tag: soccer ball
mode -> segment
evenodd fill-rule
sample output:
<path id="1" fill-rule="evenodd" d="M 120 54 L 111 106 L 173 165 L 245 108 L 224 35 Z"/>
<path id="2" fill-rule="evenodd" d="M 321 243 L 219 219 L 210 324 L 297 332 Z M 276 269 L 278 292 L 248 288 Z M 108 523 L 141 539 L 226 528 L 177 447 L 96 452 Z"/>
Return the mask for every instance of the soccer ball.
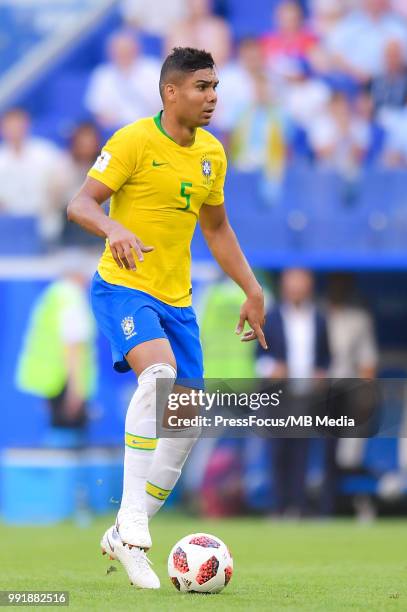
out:
<path id="1" fill-rule="evenodd" d="M 215 536 L 203 533 L 194 533 L 186 536 L 176 543 L 170 553 L 168 560 L 168 570 L 169 576 L 174 585 L 180 592 L 218 593 L 227 585 L 231 578 L 233 571 L 233 560 L 230 552 L 225 544 Z"/>

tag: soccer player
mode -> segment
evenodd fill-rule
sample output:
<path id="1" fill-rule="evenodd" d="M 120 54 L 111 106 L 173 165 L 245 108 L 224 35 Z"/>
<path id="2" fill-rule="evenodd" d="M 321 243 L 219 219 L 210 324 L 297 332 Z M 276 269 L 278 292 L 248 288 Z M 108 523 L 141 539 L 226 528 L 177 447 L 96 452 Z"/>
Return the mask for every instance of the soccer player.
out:
<path id="1" fill-rule="evenodd" d="M 132 584 L 144 588 L 158 588 L 160 584 L 147 559 L 146 552 L 152 545 L 147 522 L 160 508 L 176 483 L 196 437 L 156 439 L 156 382 L 160 377 L 167 393 L 165 403 L 177 379 L 203 379 L 203 368 L 198 326 L 191 304 L 190 242 L 198 219 L 211 253 L 223 269 L 243 290 L 247 297 L 241 308 L 236 332 L 241 335 L 246 321 L 251 328 L 241 336 L 243 341 L 257 340 L 266 348 L 262 327 L 264 323 L 264 304 L 262 290 L 246 260 L 226 216 L 223 192 L 227 159 L 219 141 L 202 127 L 208 125 L 216 105 L 218 80 L 211 53 L 191 48 L 175 48 L 162 65 L 159 86 L 164 109 L 155 116 L 139 120 L 118 130 L 106 144 L 78 194 L 68 206 L 68 217 L 89 231 L 106 239 L 106 246 L 92 284 L 92 304 L 98 324 L 111 343 L 114 368 L 119 372 L 133 370 L 138 380 L 138 387 L 130 402 L 126 417 L 123 495 L 115 526 L 108 529 L 102 538 L 101 547 L 124 565 Z M 109 217 L 100 205 L 110 197 L 111 201 Z"/>

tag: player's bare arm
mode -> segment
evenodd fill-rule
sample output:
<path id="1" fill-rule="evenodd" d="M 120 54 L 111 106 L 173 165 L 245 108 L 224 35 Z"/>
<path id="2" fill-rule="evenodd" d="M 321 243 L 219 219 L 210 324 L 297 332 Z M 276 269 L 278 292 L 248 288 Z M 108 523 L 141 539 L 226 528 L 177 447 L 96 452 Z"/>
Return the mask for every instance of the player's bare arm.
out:
<path id="1" fill-rule="evenodd" d="M 243 289 L 247 297 L 241 308 L 239 320 L 236 330 L 236 334 L 242 334 L 246 320 L 251 328 L 243 334 L 242 341 L 247 342 L 257 338 L 263 348 L 268 349 L 263 331 L 265 317 L 263 292 L 248 263 L 240 247 L 235 234 L 228 221 L 224 205 L 216 206 L 202 205 L 199 220 L 203 234 L 211 252 L 225 273 Z"/>
<path id="2" fill-rule="evenodd" d="M 102 237 L 107 238 L 112 255 L 119 268 L 127 268 L 135 271 L 137 267 L 134 259 L 133 250 L 138 259 L 141 263 L 144 258 L 143 254 L 152 251 L 154 247 L 145 245 L 137 236 L 118 222 L 108 217 L 101 206 L 113 194 L 113 190 L 102 183 L 88 176 L 79 192 L 68 205 L 67 214 L 69 220 L 77 223 L 89 232 Z"/>

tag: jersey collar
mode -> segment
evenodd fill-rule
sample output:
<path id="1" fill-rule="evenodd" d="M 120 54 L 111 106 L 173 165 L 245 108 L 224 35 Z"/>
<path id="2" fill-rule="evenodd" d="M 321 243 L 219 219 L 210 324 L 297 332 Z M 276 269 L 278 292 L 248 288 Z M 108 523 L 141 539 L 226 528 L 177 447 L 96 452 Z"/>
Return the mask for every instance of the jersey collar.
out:
<path id="1" fill-rule="evenodd" d="M 159 130 L 168 138 L 173 142 L 175 143 L 175 141 L 164 129 L 161 122 L 161 117 L 163 112 L 161 109 L 153 118 L 156 125 Z"/>
<path id="2" fill-rule="evenodd" d="M 195 139 L 193 143 L 189 146 L 182 146 L 177 143 L 164 129 L 162 125 L 161 119 L 163 111 L 164 110 L 160 110 L 153 118 L 154 122 L 156 126 L 163 135 L 173 142 L 175 146 L 179 147 L 181 149 L 191 149 L 195 144 L 196 140 L 196 136 L 195 134 Z"/>

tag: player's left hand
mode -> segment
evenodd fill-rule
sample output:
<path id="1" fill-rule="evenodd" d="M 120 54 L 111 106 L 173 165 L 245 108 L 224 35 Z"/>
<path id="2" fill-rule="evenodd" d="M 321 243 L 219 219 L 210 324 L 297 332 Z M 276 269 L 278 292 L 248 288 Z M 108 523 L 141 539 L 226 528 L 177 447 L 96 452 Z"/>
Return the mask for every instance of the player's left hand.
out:
<path id="1" fill-rule="evenodd" d="M 241 338 L 241 342 L 248 342 L 256 339 L 257 338 L 263 349 L 267 350 L 268 348 L 264 334 L 263 329 L 265 321 L 264 302 L 263 294 L 262 293 L 258 295 L 248 297 L 241 307 L 239 321 L 235 331 L 239 335 L 242 333 L 246 320 L 251 328 L 251 330 L 245 332 Z"/>

